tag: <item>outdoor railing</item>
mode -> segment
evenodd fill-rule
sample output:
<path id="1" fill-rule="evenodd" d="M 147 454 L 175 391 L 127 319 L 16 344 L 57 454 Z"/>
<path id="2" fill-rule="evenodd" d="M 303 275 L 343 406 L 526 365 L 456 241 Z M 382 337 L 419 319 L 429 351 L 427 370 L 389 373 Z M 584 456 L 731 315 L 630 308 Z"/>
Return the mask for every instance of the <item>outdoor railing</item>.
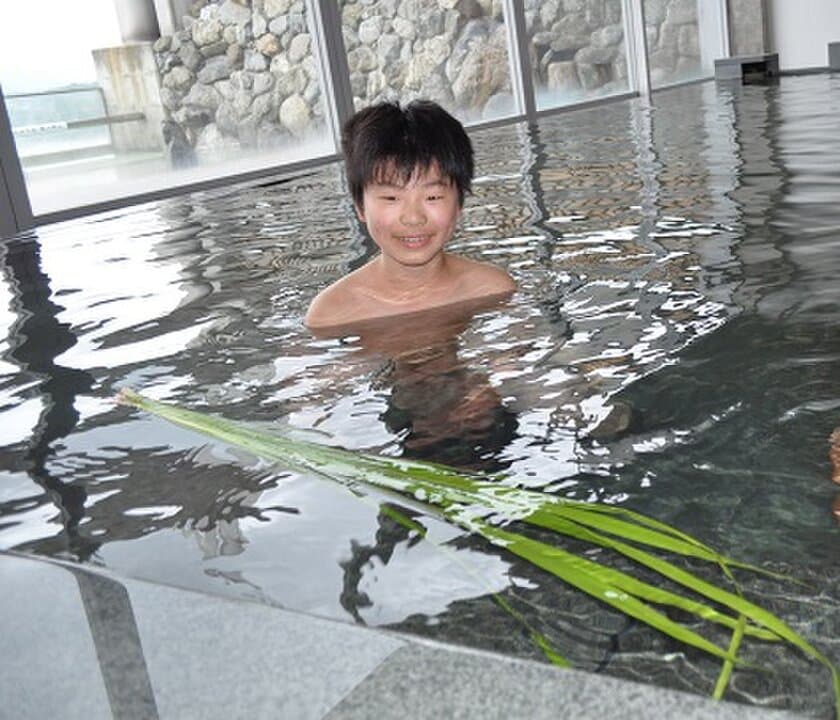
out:
<path id="1" fill-rule="evenodd" d="M 12 131 L 18 145 L 18 152 L 24 166 L 65 162 L 114 152 L 111 125 L 146 120 L 143 112 L 115 114 L 109 113 L 103 90 L 98 84 L 91 84 L 51 90 L 7 94 L 6 98 L 12 123 Z M 52 103 L 43 108 L 31 107 L 23 109 L 19 106 L 24 100 L 35 101 L 40 98 L 51 100 L 62 96 L 94 92 L 98 97 L 98 114 L 91 114 L 92 108 L 81 103 L 77 108 L 62 107 Z M 66 134 L 71 131 L 99 127 L 107 128 L 107 136 L 98 134 L 85 138 L 76 136 L 72 139 Z M 36 115 L 51 116 L 55 119 L 45 119 L 41 122 L 16 122 L 16 117 Z M 38 142 L 39 137 L 48 138 L 53 142 Z M 91 117 L 73 117 L 89 113 Z"/>

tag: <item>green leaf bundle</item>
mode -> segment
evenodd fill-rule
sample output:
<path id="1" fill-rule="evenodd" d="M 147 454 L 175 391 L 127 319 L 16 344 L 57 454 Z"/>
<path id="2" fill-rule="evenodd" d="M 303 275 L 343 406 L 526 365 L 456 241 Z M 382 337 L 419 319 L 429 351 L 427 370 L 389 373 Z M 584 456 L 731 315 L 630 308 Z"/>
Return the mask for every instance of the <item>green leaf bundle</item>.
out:
<path id="1" fill-rule="evenodd" d="M 713 696 L 721 698 L 734 667 L 747 665 L 737 655 L 744 638 L 765 641 L 785 641 L 830 670 L 833 680 L 837 715 L 840 719 L 840 675 L 830 660 L 776 615 L 743 598 L 736 584 L 734 593 L 707 581 L 650 551 L 663 552 L 716 564 L 730 582 L 735 568 L 773 574 L 723 556 L 699 541 L 666 524 L 621 507 L 569 500 L 546 493 L 513 487 L 503 477 L 465 473 L 445 465 L 343 450 L 310 442 L 291 439 L 264 429 L 156 401 L 124 389 L 117 400 L 276 462 L 290 470 L 320 476 L 350 487 L 367 486 L 409 498 L 431 512 L 548 572 L 573 587 L 654 628 L 679 641 L 717 657 L 724 663 Z M 693 593 L 694 597 L 667 590 L 610 567 L 509 529 L 514 521 L 615 551 Z M 724 649 L 693 630 L 669 618 L 659 607 L 672 607 L 733 630 L 730 647 Z M 528 628 L 533 639 L 553 663 L 564 666 L 569 664 L 541 635 Z M 502 599 L 496 598 L 510 614 L 519 617 Z"/>

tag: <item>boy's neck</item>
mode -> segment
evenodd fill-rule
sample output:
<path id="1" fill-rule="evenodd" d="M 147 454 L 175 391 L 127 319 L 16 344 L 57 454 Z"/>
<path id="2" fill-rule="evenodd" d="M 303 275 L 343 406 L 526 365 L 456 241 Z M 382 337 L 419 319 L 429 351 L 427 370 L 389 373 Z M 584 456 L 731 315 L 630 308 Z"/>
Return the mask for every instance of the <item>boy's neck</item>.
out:
<path id="1" fill-rule="evenodd" d="M 375 295 L 380 299 L 392 302 L 408 302 L 420 297 L 427 297 L 427 292 L 442 288 L 448 276 L 448 262 L 446 252 L 441 252 L 425 264 L 413 266 L 400 263 L 382 253 L 372 261 L 375 280 Z"/>

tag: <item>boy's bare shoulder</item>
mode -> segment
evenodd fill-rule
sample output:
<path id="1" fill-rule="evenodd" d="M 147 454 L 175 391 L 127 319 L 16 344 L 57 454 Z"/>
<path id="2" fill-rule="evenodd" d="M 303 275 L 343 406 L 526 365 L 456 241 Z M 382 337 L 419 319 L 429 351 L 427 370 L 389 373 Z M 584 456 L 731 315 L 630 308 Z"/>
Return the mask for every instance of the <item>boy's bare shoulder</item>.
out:
<path id="1" fill-rule="evenodd" d="M 462 285 L 470 297 L 489 295 L 501 295 L 514 292 L 516 288 L 516 284 L 512 277 L 504 270 L 492 264 L 458 256 L 452 256 L 457 264 L 456 270 L 461 276 Z"/>
<path id="2" fill-rule="evenodd" d="M 311 329 L 325 328 L 339 325 L 352 319 L 357 301 L 357 278 L 351 273 L 332 284 L 320 292 L 312 301 L 304 319 L 305 325 Z"/>

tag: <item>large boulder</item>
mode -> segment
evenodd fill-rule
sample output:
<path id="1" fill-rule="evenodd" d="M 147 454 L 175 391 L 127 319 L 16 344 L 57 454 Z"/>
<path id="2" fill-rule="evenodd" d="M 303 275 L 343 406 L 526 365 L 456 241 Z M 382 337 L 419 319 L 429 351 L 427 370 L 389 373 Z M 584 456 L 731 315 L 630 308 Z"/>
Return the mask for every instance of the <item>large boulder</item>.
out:
<path id="1" fill-rule="evenodd" d="M 348 64 L 350 72 L 361 72 L 366 73 L 376 68 L 378 64 L 377 58 L 375 54 L 369 47 L 362 45 L 347 53 Z"/>
<path id="2" fill-rule="evenodd" d="M 470 21 L 465 25 L 454 46 L 446 64 L 446 75 L 452 83 L 457 78 L 468 55 L 473 51 L 473 47 L 484 44 L 489 34 L 495 29 L 495 25 L 492 21 L 484 19 L 478 19 Z"/>
<path id="3" fill-rule="evenodd" d="M 289 60 L 293 63 L 299 63 L 311 54 L 310 51 L 311 39 L 309 33 L 301 33 L 293 37 L 289 45 L 288 54 Z"/>
<path id="4" fill-rule="evenodd" d="M 583 13 L 571 13 L 563 17 L 551 27 L 551 31 L 556 36 L 556 40 L 551 44 L 551 49 L 555 51 L 576 50 L 589 44 L 592 28 Z"/>
<path id="5" fill-rule="evenodd" d="M 258 120 L 261 120 L 272 112 L 276 107 L 274 99 L 271 94 L 262 94 L 255 98 L 251 106 L 250 114 Z"/>
<path id="6" fill-rule="evenodd" d="M 263 14 L 269 19 L 271 19 L 288 12 L 292 4 L 292 0 L 263 0 Z"/>
<path id="7" fill-rule="evenodd" d="M 198 81 L 208 85 L 220 80 L 229 77 L 233 69 L 227 57 L 223 55 L 208 59 L 205 64 L 197 74 Z"/>
<path id="8" fill-rule="evenodd" d="M 394 32 L 402 38 L 410 41 L 415 38 L 416 34 L 415 23 L 400 17 L 395 17 L 392 24 Z"/>
<path id="9" fill-rule="evenodd" d="M 226 25 L 237 25 L 243 27 L 251 21 L 252 13 L 251 9 L 231 0 L 225 0 L 220 7 L 218 17 L 221 22 Z"/>
<path id="10" fill-rule="evenodd" d="M 181 95 L 170 88 L 166 87 L 162 87 L 160 91 L 161 103 L 166 110 L 173 111 L 179 108 L 181 104 Z"/>
<path id="11" fill-rule="evenodd" d="M 606 65 L 611 63 L 616 56 L 618 51 L 617 46 L 601 47 L 602 48 L 590 46 L 580 49 L 574 56 L 575 60 L 578 64 L 597 65 Z"/>
<path id="12" fill-rule="evenodd" d="M 577 62 L 576 64 L 579 80 L 584 90 L 589 91 L 596 90 L 605 84 L 606 79 L 600 65 Z"/>
<path id="13" fill-rule="evenodd" d="M 563 7 L 562 0 L 546 0 L 543 2 L 539 3 L 539 18 L 541 23 L 541 27 L 546 29 L 550 28 L 559 20 L 563 13 Z"/>
<path id="14" fill-rule="evenodd" d="M 252 32 L 246 26 L 233 25 L 225 27 L 223 34 L 223 40 L 229 45 L 235 44 L 242 47 L 246 46 L 253 36 Z"/>
<path id="15" fill-rule="evenodd" d="M 604 21 L 607 24 L 621 24 L 623 16 L 622 7 L 622 0 L 605 0 Z"/>
<path id="16" fill-rule="evenodd" d="M 300 66 L 290 67 L 289 71 L 282 75 L 276 76 L 275 85 L 275 90 L 279 95 L 284 98 L 294 94 L 302 94 L 308 83 L 308 78 L 305 71 Z"/>
<path id="17" fill-rule="evenodd" d="M 270 72 L 260 72 L 253 75 L 253 92 L 256 97 L 273 89 L 275 78 Z"/>
<path id="18" fill-rule="evenodd" d="M 423 87 L 426 80 L 436 72 L 441 66 L 446 56 L 433 52 L 424 52 L 413 53 L 407 64 L 407 70 L 404 83 L 406 88 L 418 91 Z"/>
<path id="19" fill-rule="evenodd" d="M 398 3 L 397 0 L 379 0 L 374 4 L 365 9 L 364 17 L 371 17 L 374 15 L 380 15 L 387 20 L 392 19 L 396 16 Z"/>
<path id="20" fill-rule="evenodd" d="M 445 28 L 446 16 L 444 11 L 432 6 L 422 12 L 416 22 L 417 33 L 420 37 L 427 38 L 434 37 L 443 33 Z"/>
<path id="21" fill-rule="evenodd" d="M 376 47 L 376 51 L 380 67 L 386 67 L 399 61 L 402 45 L 402 39 L 396 34 L 389 33 L 380 36 L 377 41 Z"/>
<path id="22" fill-rule="evenodd" d="M 243 67 L 248 71 L 257 72 L 265 71 L 269 65 L 269 58 L 264 54 L 256 50 L 248 49 L 244 53 Z"/>
<path id="23" fill-rule="evenodd" d="M 369 99 L 380 95 L 388 86 L 388 80 L 384 73 L 380 70 L 374 70 L 367 75 L 367 80 L 364 89 L 364 96 Z"/>
<path id="24" fill-rule="evenodd" d="M 178 91 L 186 91 L 192 84 L 195 78 L 194 74 L 187 68 L 182 65 L 179 65 L 174 67 L 162 77 L 162 85 L 167 88 Z"/>
<path id="25" fill-rule="evenodd" d="M 212 86 L 204 84 L 199 82 L 193 85 L 184 97 L 182 101 L 183 105 L 188 105 L 196 107 L 205 108 L 215 111 L 218 107 L 221 101 L 221 97 L 216 89 Z"/>
<path id="26" fill-rule="evenodd" d="M 455 101 L 450 84 L 442 71 L 439 69 L 430 73 L 423 78 L 420 85 L 419 96 L 430 99 L 445 107 L 452 107 L 455 103 Z"/>
<path id="27" fill-rule="evenodd" d="M 208 58 L 224 54 L 226 53 L 228 46 L 227 42 L 223 40 L 219 40 L 219 41 L 200 47 L 199 52 L 204 58 Z"/>
<path id="28" fill-rule="evenodd" d="M 191 28 L 192 39 L 196 46 L 200 47 L 218 42 L 223 40 L 223 35 L 224 27 L 221 21 L 217 18 L 213 18 L 208 20 L 196 21 Z"/>
<path id="29" fill-rule="evenodd" d="M 477 110 L 483 108 L 489 97 L 505 89 L 509 83 L 506 31 L 504 27 L 500 28 L 483 39 L 472 43 L 452 86 L 453 96 L 460 107 Z"/>
<path id="30" fill-rule="evenodd" d="M 280 53 L 282 48 L 278 37 L 272 33 L 266 33 L 255 41 L 254 46 L 259 52 L 267 57 L 272 57 Z"/>
<path id="31" fill-rule="evenodd" d="M 566 93 L 571 92 L 578 92 L 581 86 L 576 67 L 575 62 L 571 61 L 564 61 L 550 63 L 547 68 L 547 86 L 549 90 Z"/>
<path id="32" fill-rule="evenodd" d="M 383 18 L 377 15 L 361 21 L 358 30 L 359 41 L 368 45 L 373 45 L 383 32 Z"/>
<path id="33" fill-rule="evenodd" d="M 342 22 L 342 26 L 354 30 L 358 28 L 365 8 L 359 3 L 355 2 L 344 2 L 341 8 Z"/>
<path id="34" fill-rule="evenodd" d="M 181 45 L 177 53 L 183 64 L 193 72 L 203 63 L 204 58 L 194 43 L 190 41 L 184 41 Z"/>
<path id="35" fill-rule="evenodd" d="M 591 34 L 590 41 L 591 46 L 597 48 L 602 48 L 611 47 L 619 44 L 623 38 L 623 27 L 619 24 L 607 25 L 595 31 Z"/>
<path id="36" fill-rule="evenodd" d="M 230 104 L 226 103 L 222 103 L 216 111 L 215 119 L 215 123 L 219 131 L 224 135 L 236 137 L 238 129 L 238 117 L 236 112 Z"/>
<path id="37" fill-rule="evenodd" d="M 302 95 L 294 94 L 285 99 L 279 109 L 279 118 L 281 125 L 285 128 L 292 134 L 299 137 L 304 135 L 309 130 L 311 113 L 309 107 Z"/>

